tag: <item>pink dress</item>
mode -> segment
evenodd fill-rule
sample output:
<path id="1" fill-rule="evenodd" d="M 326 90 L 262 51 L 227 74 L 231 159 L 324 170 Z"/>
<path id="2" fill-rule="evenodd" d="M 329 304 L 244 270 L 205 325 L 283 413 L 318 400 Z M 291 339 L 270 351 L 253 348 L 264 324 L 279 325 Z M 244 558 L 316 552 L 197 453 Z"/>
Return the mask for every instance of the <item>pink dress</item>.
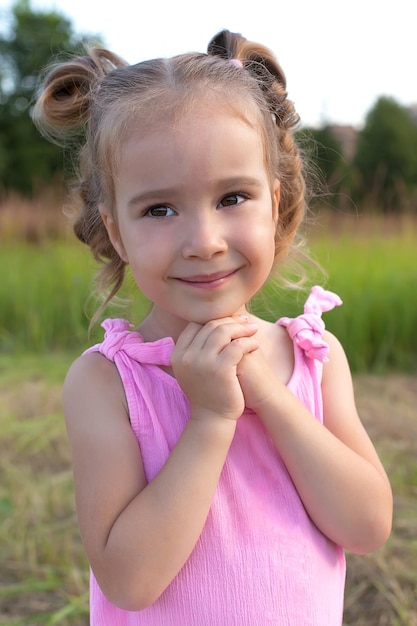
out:
<path id="1" fill-rule="evenodd" d="M 259 419 L 247 409 L 238 421 L 236 433 L 222 472 L 205 527 L 188 561 L 156 602 L 140 612 L 124 611 L 111 604 L 102 593 L 92 572 L 90 586 L 90 618 L 93 626 L 340 626 L 342 622 L 345 570 L 344 552 L 319 531 L 307 514 L 283 462 Z M 158 365 L 168 365 L 174 345 L 171 337 L 148 343 L 124 320 L 114 319 L 102 323 L 106 331 L 104 341 L 88 350 L 100 352 L 117 365 L 124 387 L 129 407 L 131 424 L 139 444 L 147 479 L 151 481 L 162 467 L 189 419 L 189 408 L 187 399 L 175 379 L 162 370 Z M 284 318 L 277 322 L 286 327 L 294 342 L 295 366 L 288 387 L 322 422 L 321 384 L 322 364 L 329 349 L 322 339 L 324 327 L 320 313 L 342 303 L 336 295 L 315 286 L 305 304 L 304 314 L 294 319 Z"/>

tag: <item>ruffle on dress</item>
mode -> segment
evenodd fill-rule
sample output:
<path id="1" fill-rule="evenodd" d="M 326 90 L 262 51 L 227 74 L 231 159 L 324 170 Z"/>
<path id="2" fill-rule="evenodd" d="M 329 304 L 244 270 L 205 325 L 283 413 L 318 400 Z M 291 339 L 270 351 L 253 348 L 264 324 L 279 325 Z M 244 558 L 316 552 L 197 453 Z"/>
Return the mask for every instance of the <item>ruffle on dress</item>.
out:
<path id="1" fill-rule="evenodd" d="M 338 295 L 319 286 L 313 286 L 304 306 L 304 313 L 294 318 L 284 317 L 278 320 L 278 324 L 286 328 L 289 335 L 295 344 L 304 351 L 307 357 L 318 360 L 323 363 L 328 361 L 329 345 L 323 339 L 323 335 L 325 328 L 324 322 L 321 318 L 322 313 L 333 309 L 335 307 L 344 304 Z"/>

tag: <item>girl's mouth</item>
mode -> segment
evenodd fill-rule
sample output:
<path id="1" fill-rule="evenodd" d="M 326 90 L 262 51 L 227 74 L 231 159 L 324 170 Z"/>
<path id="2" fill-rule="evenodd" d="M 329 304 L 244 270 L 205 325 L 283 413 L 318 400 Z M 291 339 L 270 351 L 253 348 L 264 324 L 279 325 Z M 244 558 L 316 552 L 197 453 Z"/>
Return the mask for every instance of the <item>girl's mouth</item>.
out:
<path id="1" fill-rule="evenodd" d="M 221 286 L 227 282 L 238 270 L 228 270 L 226 271 L 218 272 L 210 274 L 193 275 L 188 277 L 178 278 L 178 280 L 193 287 L 204 288 L 213 288 Z"/>

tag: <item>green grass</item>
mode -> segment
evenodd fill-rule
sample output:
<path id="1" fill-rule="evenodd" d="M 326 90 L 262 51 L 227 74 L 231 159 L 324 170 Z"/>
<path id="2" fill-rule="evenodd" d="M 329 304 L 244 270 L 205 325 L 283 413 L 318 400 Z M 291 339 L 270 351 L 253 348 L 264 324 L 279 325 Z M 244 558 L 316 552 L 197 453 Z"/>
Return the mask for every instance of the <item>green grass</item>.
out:
<path id="1" fill-rule="evenodd" d="M 75 349 L 89 344 L 102 337 L 102 329 L 95 327 L 89 339 L 88 334 L 89 321 L 98 304 L 93 294 L 94 289 L 93 278 L 96 266 L 87 248 L 76 242 L 66 240 L 48 241 L 33 245 L 22 242 L 15 243 L 4 242 L 0 248 L 0 261 L 7 270 L 0 283 L 0 349 L 4 352 L 45 352 L 51 350 Z M 141 315 L 133 312 L 133 306 L 123 310 L 114 303 L 108 310 L 109 315 Z M 139 310 L 147 305 L 143 299 L 138 298 L 135 305 Z M 129 275 L 126 288 L 122 296 L 126 296 L 129 289 Z"/>
<path id="2" fill-rule="evenodd" d="M 416 232 L 393 235 L 358 237 L 347 236 L 334 239 L 322 237 L 315 242 L 314 251 L 329 273 L 328 288 L 337 292 L 345 302 L 341 308 L 325 316 L 327 327 L 336 334 L 344 346 L 354 371 L 385 371 L 390 370 L 415 371 L 417 364 L 417 337 L 415 330 L 417 323 L 417 240 Z"/>
<path id="3" fill-rule="evenodd" d="M 86 329 L 86 318 L 84 313 L 93 266 L 87 255 L 82 255 L 76 245 L 71 245 L 67 242 L 47 242 L 36 246 L 24 243 L 3 243 L 0 254 L 2 266 L 8 268 L 0 282 L 0 299 L 1 303 L 0 322 L 1 347 L 3 351 L 23 350 L 28 351 L 41 351 L 74 345 L 85 337 Z"/>
<path id="4" fill-rule="evenodd" d="M 417 367 L 417 303 L 417 226 L 415 220 L 409 220 L 406 227 L 393 230 L 382 229 L 380 220 L 362 220 L 357 217 L 357 223 L 346 228 L 332 224 L 320 229 L 316 227 L 311 240 L 311 250 L 328 274 L 327 288 L 337 292 L 343 299 L 345 305 L 324 315 L 327 327 L 338 336 L 345 348 L 353 371 L 415 371 Z M 95 266 L 87 248 L 76 242 L 64 240 L 32 245 L 22 242 L 4 242 L 0 248 L 0 264 L 5 269 L 0 284 L 0 351 L 8 353 L 59 350 L 81 350 L 102 337 L 102 331 L 97 325 L 89 339 L 88 334 L 89 320 L 98 303 L 90 297 Z M 306 294 L 283 292 L 269 285 L 255 302 L 255 311 L 271 320 L 283 315 L 297 315 L 301 310 Z M 127 317 L 137 323 L 149 304 L 137 294 L 126 310 L 113 306 L 107 311 L 107 315 Z M 129 279 L 122 297 L 129 297 L 134 291 Z"/>

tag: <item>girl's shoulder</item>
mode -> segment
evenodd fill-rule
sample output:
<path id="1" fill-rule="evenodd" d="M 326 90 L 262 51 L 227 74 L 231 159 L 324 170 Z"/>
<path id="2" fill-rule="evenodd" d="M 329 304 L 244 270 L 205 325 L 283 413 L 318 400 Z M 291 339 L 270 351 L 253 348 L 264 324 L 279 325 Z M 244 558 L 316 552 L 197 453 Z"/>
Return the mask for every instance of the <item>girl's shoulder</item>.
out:
<path id="1" fill-rule="evenodd" d="M 75 379 L 81 383 L 84 382 L 87 384 L 92 383 L 98 379 L 106 383 L 112 378 L 117 370 L 116 365 L 98 350 L 87 350 L 73 361 L 69 368 L 63 385 L 68 384 Z"/>
<path id="2" fill-rule="evenodd" d="M 124 390 L 116 365 L 99 352 L 86 352 L 77 358 L 71 365 L 66 375 L 63 387 L 63 392 L 64 412 L 68 414 L 72 413 L 72 407 L 81 403 L 86 406 L 92 405 L 99 400 L 100 403 L 113 402 L 117 398 L 126 406 Z"/>
<path id="3" fill-rule="evenodd" d="M 289 382 L 294 372 L 296 353 L 302 353 L 307 360 L 313 360 L 323 363 L 327 363 L 330 351 L 334 351 L 338 361 L 343 361 L 344 357 L 343 348 L 334 335 L 325 330 L 325 325 L 321 314 L 343 304 L 338 295 L 319 286 L 314 286 L 311 290 L 300 313 L 294 317 L 281 317 L 274 323 L 263 320 L 255 319 L 259 326 L 258 336 L 265 356 L 279 377 L 284 382 Z"/>

